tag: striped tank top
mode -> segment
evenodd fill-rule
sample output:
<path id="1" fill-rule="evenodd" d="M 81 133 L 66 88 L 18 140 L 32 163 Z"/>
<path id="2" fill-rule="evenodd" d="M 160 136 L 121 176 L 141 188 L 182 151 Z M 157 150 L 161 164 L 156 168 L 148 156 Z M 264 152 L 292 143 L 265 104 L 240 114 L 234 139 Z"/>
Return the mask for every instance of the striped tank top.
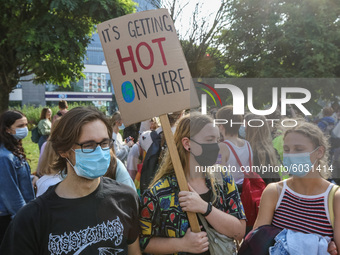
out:
<path id="1" fill-rule="evenodd" d="M 284 228 L 306 233 L 312 233 L 333 238 L 333 230 L 330 222 L 330 218 L 328 206 L 328 195 L 333 185 L 331 183 L 324 193 L 317 195 L 302 195 L 293 191 L 293 190 L 289 188 L 285 180 L 283 183 L 283 189 L 278 200 L 272 222 L 272 225 L 280 228 Z"/>

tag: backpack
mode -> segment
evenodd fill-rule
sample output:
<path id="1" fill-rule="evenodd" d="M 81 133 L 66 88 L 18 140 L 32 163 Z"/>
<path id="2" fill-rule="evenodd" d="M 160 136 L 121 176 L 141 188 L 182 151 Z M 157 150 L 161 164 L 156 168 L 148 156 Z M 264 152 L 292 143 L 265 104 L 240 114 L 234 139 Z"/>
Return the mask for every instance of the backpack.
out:
<path id="1" fill-rule="evenodd" d="M 141 171 L 140 182 L 140 194 L 142 195 L 144 191 L 144 190 L 148 189 L 148 187 L 152 180 L 155 175 L 155 174 L 158 169 L 160 161 L 160 157 L 162 149 L 162 132 L 158 134 L 156 131 L 151 131 L 150 134 L 152 141 L 152 143 L 146 153 Z"/>
<path id="2" fill-rule="evenodd" d="M 39 131 L 38 126 L 37 126 L 33 128 L 31 132 L 31 138 L 32 142 L 37 143 L 38 143 L 41 136 L 40 132 Z"/>
<path id="3" fill-rule="evenodd" d="M 339 188 L 339 186 L 337 185 L 333 185 L 333 186 L 329 193 L 328 198 L 328 207 L 330 219 L 330 222 L 332 226 L 333 230 L 334 230 L 335 225 L 334 206 L 334 198 L 335 194 Z"/>
<path id="4" fill-rule="evenodd" d="M 265 189 L 266 185 L 262 178 L 256 173 L 252 171 L 252 167 L 251 152 L 250 148 L 249 143 L 247 143 L 249 154 L 249 159 L 251 172 L 244 172 L 244 181 L 242 187 L 241 199 L 245 212 L 247 220 L 247 226 L 253 226 L 256 220 L 259 208 L 260 200 L 264 189 Z M 243 166 L 237 154 L 231 144 L 225 141 L 224 143 L 228 146 L 235 157 L 240 167 Z"/>

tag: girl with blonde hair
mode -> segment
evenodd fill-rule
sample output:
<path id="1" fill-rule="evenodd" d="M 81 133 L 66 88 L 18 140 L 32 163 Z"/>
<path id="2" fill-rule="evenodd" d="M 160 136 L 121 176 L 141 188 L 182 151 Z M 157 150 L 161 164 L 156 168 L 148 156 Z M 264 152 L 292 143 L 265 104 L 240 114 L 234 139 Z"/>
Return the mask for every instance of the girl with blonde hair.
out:
<path id="1" fill-rule="evenodd" d="M 273 171 L 260 171 L 266 169 L 263 167 L 274 167 L 279 165 L 278 162 L 279 162 L 278 155 L 272 144 L 272 140 L 270 128 L 268 123 L 266 117 L 250 113 L 245 116 L 246 123 L 249 123 L 250 120 L 255 120 L 262 123 L 257 123 L 253 125 L 246 125 L 246 140 L 250 143 L 253 153 L 253 165 L 258 167 L 259 171 L 257 172 L 262 178 L 266 184 L 274 182 L 280 181 L 280 177 L 278 173 Z"/>
<path id="2" fill-rule="evenodd" d="M 202 171 L 197 171 L 197 167 L 201 169 L 215 164 L 219 151 L 219 147 L 217 141 L 219 137 L 219 130 L 214 126 L 211 117 L 194 113 L 182 118 L 179 122 L 174 135 L 175 142 L 190 191 L 180 191 L 178 185 L 170 155 L 166 154 L 160 168 L 149 187 L 142 196 L 142 204 L 140 212 L 141 236 L 140 243 L 142 248 L 146 253 L 165 254 L 209 254 L 209 243 L 206 232 L 193 233 L 190 228 L 186 212 L 201 213 L 207 222 L 218 232 L 229 237 L 239 240 L 243 238 L 245 231 L 245 216 L 242 204 L 232 176 L 228 173 L 219 173 L 222 180 L 221 185 L 211 176 Z"/>
<path id="3" fill-rule="evenodd" d="M 289 179 L 276 183 L 269 184 L 264 191 L 261 200 L 258 216 L 253 229 L 255 229 L 261 226 L 271 224 L 276 227 L 299 233 L 312 234 L 317 234 L 323 237 L 333 238 L 337 247 L 340 245 L 340 190 L 335 193 L 333 204 L 334 208 L 333 212 L 329 210 L 328 197 L 333 186 L 334 185 L 326 180 L 330 175 L 327 164 L 328 150 L 329 146 L 326 138 L 321 131 L 316 125 L 302 121 L 299 121 L 298 125 L 286 131 L 284 135 L 284 148 L 283 161 L 284 167 L 288 170 L 291 175 Z M 306 238 L 300 239 L 292 239 L 299 242 L 298 247 L 305 249 L 314 247 L 315 243 Z M 288 245 L 292 244 L 285 237 L 282 242 Z M 332 218 L 335 218 L 334 227 L 331 225 Z M 308 241 L 308 246 L 304 245 Z M 319 253 L 326 254 L 326 249 L 323 253 Z M 331 217 L 332 214 L 336 217 Z"/>

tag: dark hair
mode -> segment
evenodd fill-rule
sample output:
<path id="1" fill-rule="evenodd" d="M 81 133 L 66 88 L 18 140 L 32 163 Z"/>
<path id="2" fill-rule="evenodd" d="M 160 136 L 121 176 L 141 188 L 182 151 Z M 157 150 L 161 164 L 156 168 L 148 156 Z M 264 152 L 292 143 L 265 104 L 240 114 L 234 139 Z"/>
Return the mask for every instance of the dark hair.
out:
<path id="1" fill-rule="evenodd" d="M 37 174 L 40 175 L 45 175 L 56 174 L 59 172 L 52 169 L 51 168 L 55 159 L 57 158 L 57 154 L 56 153 L 52 147 L 52 145 L 48 138 L 47 143 L 46 141 L 45 147 L 42 153 L 39 158 L 37 169 Z M 52 134 L 54 132 L 57 122 L 59 122 L 60 118 L 57 118 L 52 126 L 51 131 Z"/>
<path id="2" fill-rule="evenodd" d="M 123 132 L 123 139 L 125 139 L 130 136 L 134 138 L 134 142 L 136 142 L 138 139 L 139 135 L 140 123 L 141 125 L 140 121 L 139 123 L 132 124 L 128 126 L 126 126 Z"/>
<path id="3" fill-rule="evenodd" d="M 107 129 L 109 137 L 112 137 L 112 127 L 109 123 L 105 115 L 101 112 L 95 108 L 91 107 L 76 107 L 71 110 L 65 115 L 55 124 L 54 130 L 51 134 L 49 139 L 50 139 L 53 148 L 57 154 L 57 157 L 52 166 L 52 170 L 59 171 L 67 168 L 66 159 L 60 156 L 60 153 L 69 151 L 72 147 L 78 140 L 81 133 L 82 127 L 86 124 L 92 122 L 96 120 L 101 120 L 105 125 Z"/>
<path id="4" fill-rule="evenodd" d="M 234 124 L 235 122 L 239 123 L 243 121 L 243 115 L 234 115 L 233 112 L 233 106 L 227 105 L 229 106 L 225 106 L 219 109 L 216 114 L 217 119 L 224 119 L 228 121 L 227 123 L 222 125 L 223 126 L 225 130 L 225 134 L 236 135 L 237 135 L 240 128 L 241 124 Z"/>
<path id="5" fill-rule="evenodd" d="M 20 140 L 15 139 L 12 135 L 7 132 L 6 129 L 11 127 L 16 121 L 17 120 L 22 118 L 26 116 L 25 115 L 19 111 L 13 110 L 10 110 L 3 112 L 0 117 L 0 143 L 4 145 L 6 149 L 13 153 L 16 156 L 22 159 L 26 160 L 26 156 L 24 152 L 24 148 L 22 146 L 22 141 Z"/>
<path id="6" fill-rule="evenodd" d="M 106 173 L 105 173 L 104 177 L 108 177 L 112 179 L 116 180 L 116 176 L 117 160 L 114 152 L 114 148 L 113 147 L 110 151 L 111 161 Z"/>
<path id="7" fill-rule="evenodd" d="M 68 107 L 67 101 L 65 100 L 60 100 L 58 104 L 59 108 L 62 109 L 67 109 Z"/>
<path id="8" fill-rule="evenodd" d="M 46 115 L 48 110 L 50 109 L 46 107 L 42 109 L 40 117 L 40 120 L 46 119 Z"/>

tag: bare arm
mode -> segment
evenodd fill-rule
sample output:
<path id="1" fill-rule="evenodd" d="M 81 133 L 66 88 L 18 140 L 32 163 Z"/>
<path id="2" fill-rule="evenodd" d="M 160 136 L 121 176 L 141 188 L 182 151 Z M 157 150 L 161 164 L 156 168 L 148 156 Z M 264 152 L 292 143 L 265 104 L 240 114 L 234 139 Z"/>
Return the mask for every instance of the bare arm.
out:
<path id="1" fill-rule="evenodd" d="M 129 245 L 128 246 L 128 255 L 141 255 L 141 253 L 139 243 L 139 238 L 137 238 L 135 242 Z"/>
<path id="2" fill-rule="evenodd" d="M 331 254 L 339 254 L 340 241 L 340 190 L 339 188 L 334 197 L 334 240 L 336 248 L 337 253 L 334 253 L 334 252 Z"/>
<path id="3" fill-rule="evenodd" d="M 205 218 L 215 230 L 222 234 L 235 239 L 240 240 L 244 237 L 246 224 L 245 220 L 240 220 L 233 216 L 218 209 L 213 206 L 211 213 Z M 179 199 L 180 205 L 183 211 L 187 211 L 204 214 L 207 211 L 208 203 L 204 201 L 194 189 L 188 183 L 188 186 L 191 192 L 183 191 L 179 192 Z"/>
<path id="4" fill-rule="evenodd" d="M 260 203 L 258 215 L 254 225 L 253 229 L 255 229 L 263 225 L 267 225 L 272 223 L 273 216 L 275 211 L 275 209 L 279 196 L 277 189 L 278 184 L 274 183 L 270 183 L 265 189 L 262 194 L 262 195 Z"/>
<path id="5" fill-rule="evenodd" d="M 218 208 L 213 207 L 212 211 L 206 218 L 206 219 L 215 230 L 222 234 L 240 241 L 244 237 L 246 228 L 246 221 L 244 220 L 240 220 L 233 216 L 229 214 L 217 209 Z"/>

